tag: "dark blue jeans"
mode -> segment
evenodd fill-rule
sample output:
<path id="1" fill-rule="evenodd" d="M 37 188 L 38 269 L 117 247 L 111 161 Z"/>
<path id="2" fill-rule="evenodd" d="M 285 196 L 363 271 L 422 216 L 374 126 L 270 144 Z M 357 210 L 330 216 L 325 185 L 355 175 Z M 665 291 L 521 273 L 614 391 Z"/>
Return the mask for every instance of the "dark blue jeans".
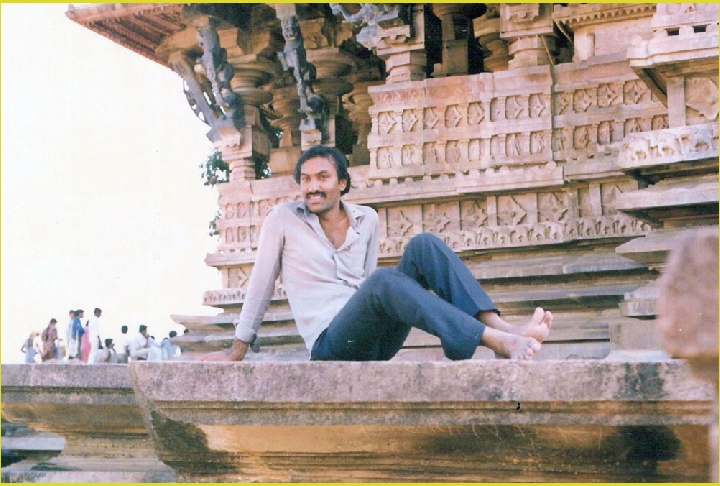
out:
<path id="1" fill-rule="evenodd" d="M 412 327 L 416 327 L 440 338 L 444 353 L 449 359 L 458 360 L 472 358 L 486 326 L 473 317 L 480 311 L 499 311 L 464 264 L 440 239 L 428 232 L 413 237 L 396 268 L 379 268 L 364 282 L 316 341 L 311 352 L 311 360 L 371 361 L 391 359 L 401 348 Z"/>

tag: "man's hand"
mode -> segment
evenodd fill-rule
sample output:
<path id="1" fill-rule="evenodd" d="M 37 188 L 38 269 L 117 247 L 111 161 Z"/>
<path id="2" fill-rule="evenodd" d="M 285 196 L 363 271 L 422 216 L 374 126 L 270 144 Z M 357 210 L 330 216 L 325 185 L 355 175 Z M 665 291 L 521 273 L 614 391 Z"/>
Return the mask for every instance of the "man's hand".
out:
<path id="1" fill-rule="evenodd" d="M 200 359 L 200 361 L 214 361 L 218 362 L 237 361 L 242 361 L 246 354 L 249 347 L 248 343 L 246 343 L 236 338 L 233 342 L 232 346 L 230 350 L 218 351 L 204 355 Z"/>

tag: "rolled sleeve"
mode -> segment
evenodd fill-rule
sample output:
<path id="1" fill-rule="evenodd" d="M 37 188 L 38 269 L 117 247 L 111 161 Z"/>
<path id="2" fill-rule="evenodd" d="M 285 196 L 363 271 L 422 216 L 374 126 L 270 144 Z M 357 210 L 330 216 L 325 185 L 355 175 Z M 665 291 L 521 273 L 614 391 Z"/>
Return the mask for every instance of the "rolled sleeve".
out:
<path id="1" fill-rule="evenodd" d="M 259 239 L 256 260 L 252 271 L 240 316 L 234 322 L 236 327 L 235 338 L 248 342 L 260 327 L 273 295 L 276 281 L 280 271 L 283 246 L 283 226 L 279 220 L 278 212 L 275 207 L 267 217 L 262 226 Z"/>
<path id="2" fill-rule="evenodd" d="M 242 323 L 239 319 L 235 319 L 234 323 L 236 327 L 235 328 L 235 338 L 240 340 L 244 342 L 249 342 L 253 337 L 256 333 L 256 330 Z"/>
<path id="3" fill-rule="evenodd" d="M 371 209 L 368 213 L 369 222 L 366 224 L 370 229 L 370 236 L 367 248 L 367 252 L 364 267 L 364 277 L 367 278 L 372 274 L 377 267 L 379 245 L 378 222 L 378 218 L 377 213 Z"/>

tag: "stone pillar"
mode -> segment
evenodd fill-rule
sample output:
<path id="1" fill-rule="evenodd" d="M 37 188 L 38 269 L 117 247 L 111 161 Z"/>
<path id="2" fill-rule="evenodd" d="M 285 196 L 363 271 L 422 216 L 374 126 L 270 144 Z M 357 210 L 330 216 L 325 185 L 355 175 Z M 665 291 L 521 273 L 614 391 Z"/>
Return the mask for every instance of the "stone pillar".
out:
<path id="1" fill-rule="evenodd" d="M 372 123 L 372 119 L 369 113 L 369 108 L 372 104 L 372 100 L 368 90 L 370 87 L 382 84 L 382 80 L 379 80 L 380 74 L 376 69 L 367 69 L 357 72 L 352 78 L 353 90 L 343 96 L 343 102 L 353 127 L 353 131 L 356 135 L 355 143 L 353 144 L 352 151 L 348 158 L 350 166 L 367 165 L 370 163 L 370 156 L 368 148 L 368 136 L 371 130 Z"/>
<path id="2" fill-rule="evenodd" d="M 272 37 L 266 37 L 264 45 L 261 39 L 254 38 L 247 43 L 240 40 L 238 29 L 212 16 L 190 12 L 187 15 L 187 35 L 177 35 L 167 40 L 158 50 L 158 55 L 168 60 L 168 64 L 182 77 L 186 85 L 185 92 L 191 107 L 198 117 L 211 127 L 206 136 L 222 154 L 223 160 L 229 164 L 231 172 L 230 181 L 255 179 L 255 163 L 267 161 L 270 154 L 270 141 L 261 121 L 259 107 L 270 101 L 271 95 L 259 88 L 276 74 L 276 65 L 268 59 L 257 53 L 272 43 Z M 194 36 L 189 35 L 192 30 L 196 31 Z"/>
<path id="3" fill-rule="evenodd" d="M 299 110 L 303 116 L 300 123 L 301 139 L 301 147 L 305 148 L 326 142 L 328 138 L 328 130 L 327 125 L 328 111 L 325 99 L 321 96 L 315 93 L 313 85 L 316 79 L 316 67 L 307 61 L 307 51 L 304 44 L 303 34 L 296 5 L 292 4 L 274 4 L 276 14 L 281 23 L 285 46 L 278 56 L 285 70 L 290 73 L 296 83 L 298 97 L 300 104 Z"/>
<path id="4" fill-rule="evenodd" d="M 296 161 L 300 154 L 301 138 L 300 125 L 302 118 L 300 111 L 300 104 L 294 79 L 289 75 L 281 77 L 272 90 L 273 98 L 272 107 L 278 118 L 271 122 L 272 126 L 279 128 L 282 132 L 279 142 L 279 147 L 273 150 L 270 158 L 269 165 L 273 176 L 291 175 Z"/>
<path id="5" fill-rule="evenodd" d="M 659 280 L 660 297 L 657 302 L 658 310 L 658 326 L 664 348 L 674 357 L 682 358 L 688 361 L 691 371 L 699 378 L 712 383 L 717 397 L 718 390 L 718 231 L 716 227 L 686 231 L 678 238 L 671 251 L 663 274 Z M 718 482 L 718 410 L 716 397 L 710 439 L 711 481 Z"/>
<path id="6" fill-rule="evenodd" d="M 446 76 L 469 74 L 470 70 L 470 62 L 478 59 L 470 54 L 478 54 L 472 51 L 470 43 L 471 37 L 472 19 L 482 12 L 480 4 L 432 4 L 432 11 L 441 20 L 442 44 L 442 62 L 435 64 L 433 74 L 435 78 Z"/>
<path id="7" fill-rule="evenodd" d="M 501 25 L 499 9 L 497 5 L 488 4 L 486 13 L 473 21 L 474 34 L 480 44 L 484 56 L 483 63 L 485 72 L 491 72 L 506 71 L 508 68 L 509 56 L 507 41 L 500 37 Z"/>
<path id="8" fill-rule="evenodd" d="M 328 146 L 336 147 L 346 154 L 352 147 L 351 123 L 348 118 L 342 104 L 342 96 L 352 91 L 353 87 L 345 78 L 353 69 L 356 62 L 352 55 L 339 48 L 337 39 L 342 32 L 338 32 L 339 26 L 323 17 L 316 19 L 299 21 L 307 51 L 307 59 L 315 68 L 315 81 L 313 85 L 315 92 L 324 98 L 327 108 L 326 136 L 322 143 Z M 303 143 L 303 150 L 314 143 Z"/>
<path id="9" fill-rule="evenodd" d="M 375 41 L 377 56 L 384 60 L 387 74 L 386 83 L 397 83 L 422 80 L 426 78 L 426 69 L 427 59 L 425 49 L 425 28 L 426 24 L 425 13 L 426 6 L 417 4 L 411 5 L 397 5 L 393 17 L 378 23 Z"/>
<path id="10" fill-rule="evenodd" d="M 514 69 L 551 64 L 554 64 L 555 46 L 555 41 L 553 33 L 552 4 L 501 4 L 500 10 L 501 16 L 501 37 L 510 41 L 509 52 L 513 57 L 509 62 L 509 68 Z"/>

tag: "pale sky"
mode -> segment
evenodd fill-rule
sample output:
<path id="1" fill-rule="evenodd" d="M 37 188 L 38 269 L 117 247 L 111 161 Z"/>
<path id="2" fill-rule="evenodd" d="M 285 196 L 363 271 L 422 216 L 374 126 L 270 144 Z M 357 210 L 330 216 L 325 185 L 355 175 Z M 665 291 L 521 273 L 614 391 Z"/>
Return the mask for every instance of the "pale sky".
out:
<path id="1" fill-rule="evenodd" d="M 105 328 L 112 338 L 125 323 L 133 333 L 141 323 L 148 325 L 151 334 L 160 340 L 171 330 L 183 330 L 170 319 L 170 314 L 214 315 L 220 310 L 201 305 L 203 291 L 221 288 L 220 274 L 202 261 L 217 245 L 206 229 L 217 208 L 217 190 L 203 185 L 198 166 L 213 150 L 205 135 L 209 128 L 196 118 L 185 99 L 180 78 L 173 72 L 82 27 L 66 18 L 67 4 L 1 4 L 1 31 L 2 142 L 1 163 L 1 303 L 2 363 L 23 362 L 19 347 L 32 330 L 41 331 L 54 316 L 63 336 L 70 309 L 84 308 L 88 318 L 96 306 L 102 308 Z"/>

